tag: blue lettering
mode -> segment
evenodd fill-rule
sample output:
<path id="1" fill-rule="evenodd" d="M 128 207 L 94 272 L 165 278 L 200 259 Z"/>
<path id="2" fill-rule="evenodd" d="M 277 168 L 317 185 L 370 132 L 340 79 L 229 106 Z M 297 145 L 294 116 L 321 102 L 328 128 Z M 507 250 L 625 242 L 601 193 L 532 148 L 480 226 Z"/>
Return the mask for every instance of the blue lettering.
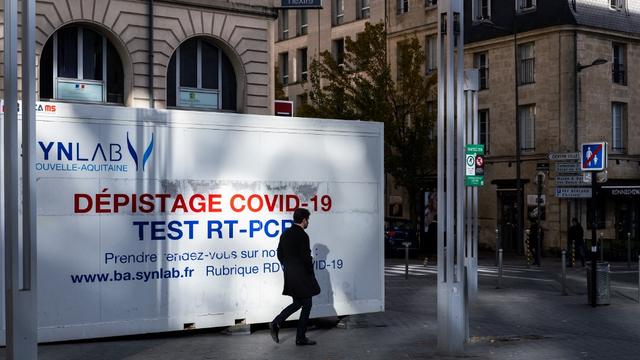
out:
<path id="1" fill-rule="evenodd" d="M 122 158 L 121 150 L 121 146 L 118 144 L 112 144 L 114 143 L 110 144 L 110 161 L 120 161 Z M 119 156 L 116 159 L 115 155 Z"/>
<path id="2" fill-rule="evenodd" d="M 183 233 L 181 229 L 181 225 L 182 225 L 180 221 L 169 221 L 168 226 L 167 237 L 172 240 L 178 240 L 182 237 Z"/>
<path id="3" fill-rule="evenodd" d="M 80 143 L 76 143 L 76 156 L 78 161 L 88 161 L 88 158 L 81 158 L 80 147 Z"/>
<path id="4" fill-rule="evenodd" d="M 252 238 L 254 237 L 254 233 L 258 231 L 261 231 L 263 227 L 262 222 L 259 220 L 251 220 L 249 223 L 249 237 Z"/>
<path id="5" fill-rule="evenodd" d="M 103 162 L 104 161 L 106 161 L 106 156 L 103 149 L 101 144 L 98 144 L 92 156 L 92 157 L 91 161 L 95 161 L 96 157 L 96 156 L 98 153 L 99 150 L 102 155 Z"/>
<path id="6" fill-rule="evenodd" d="M 264 229 L 267 236 L 272 238 L 278 236 L 279 232 L 279 231 L 277 228 L 278 222 L 279 221 L 271 219 L 273 220 L 268 220 L 265 224 Z M 276 230 L 274 232 L 270 232 L 269 229 L 270 225 L 272 225 L 272 224 L 276 226 Z"/>
<path id="7" fill-rule="evenodd" d="M 48 146 L 45 146 L 43 142 L 41 141 L 38 142 L 43 152 L 44 156 L 44 160 L 48 160 L 49 158 L 49 153 L 54 143 L 49 141 Z"/>
<path id="8" fill-rule="evenodd" d="M 165 240 L 166 237 L 164 235 L 164 229 L 165 221 L 152 221 L 151 224 L 151 240 Z"/>
<path id="9" fill-rule="evenodd" d="M 68 148 L 69 149 L 65 148 L 65 144 L 61 142 L 58 142 L 58 149 L 57 160 L 62 160 L 62 154 L 66 155 L 67 160 L 73 160 L 73 157 L 72 144 L 70 141 L 68 144 Z"/>
<path id="10" fill-rule="evenodd" d="M 133 224 L 133 226 L 138 226 L 138 237 L 140 241 L 144 240 L 144 226 L 149 224 L 149 222 L 147 221 L 134 221 Z"/>

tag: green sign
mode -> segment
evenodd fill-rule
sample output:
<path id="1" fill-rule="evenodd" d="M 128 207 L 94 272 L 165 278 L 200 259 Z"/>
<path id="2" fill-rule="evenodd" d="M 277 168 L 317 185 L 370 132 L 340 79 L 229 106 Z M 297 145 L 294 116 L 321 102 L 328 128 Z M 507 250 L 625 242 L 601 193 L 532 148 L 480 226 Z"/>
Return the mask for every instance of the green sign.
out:
<path id="1" fill-rule="evenodd" d="M 465 148 L 465 186 L 484 186 L 484 144 L 467 144 Z"/>

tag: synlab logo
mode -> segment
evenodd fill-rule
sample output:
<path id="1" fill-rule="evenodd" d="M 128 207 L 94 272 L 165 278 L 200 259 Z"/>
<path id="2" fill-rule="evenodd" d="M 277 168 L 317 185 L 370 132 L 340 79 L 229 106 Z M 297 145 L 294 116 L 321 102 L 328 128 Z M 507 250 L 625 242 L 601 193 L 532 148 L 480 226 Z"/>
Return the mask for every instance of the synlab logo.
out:
<path id="1" fill-rule="evenodd" d="M 144 171 L 147 162 L 151 156 L 153 151 L 154 145 L 154 136 L 152 132 L 151 139 L 149 144 L 144 152 L 142 159 L 142 171 Z M 136 166 L 136 171 L 138 171 L 140 163 L 137 151 L 131 143 L 129 138 L 129 134 L 127 131 L 127 144 L 128 150 L 130 154 L 133 159 Z"/>

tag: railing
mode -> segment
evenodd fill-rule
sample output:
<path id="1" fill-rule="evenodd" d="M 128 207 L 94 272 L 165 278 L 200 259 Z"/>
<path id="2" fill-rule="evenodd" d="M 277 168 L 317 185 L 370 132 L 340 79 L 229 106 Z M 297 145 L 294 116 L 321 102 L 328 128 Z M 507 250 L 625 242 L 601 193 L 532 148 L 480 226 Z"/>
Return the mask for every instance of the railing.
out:
<path id="1" fill-rule="evenodd" d="M 624 65 L 622 64 L 614 64 L 612 70 L 612 72 L 613 82 L 619 84 L 625 85 L 627 84 L 626 75 L 626 70 Z"/>

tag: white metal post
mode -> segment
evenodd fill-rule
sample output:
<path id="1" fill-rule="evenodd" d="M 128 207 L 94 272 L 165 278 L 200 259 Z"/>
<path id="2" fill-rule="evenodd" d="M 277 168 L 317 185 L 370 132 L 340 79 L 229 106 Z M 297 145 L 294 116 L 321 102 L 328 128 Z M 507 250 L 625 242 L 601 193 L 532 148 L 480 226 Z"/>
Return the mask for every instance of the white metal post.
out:
<path id="1" fill-rule="evenodd" d="M 23 0 L 22 5 L 22 108 L 22 157 L 19 153 L 18 132 L 18 104 L 17 71 L 18 7 L 17 0 L 6 0 L 4 11 L 4 89 L 5 103 L 4 126 L 4 191 L 5 207 L 4 211 L 5 249 L 5 308 L 7 359 L 37 359 L 37 318 L 36 285 L 36 220 L 34 164 L 35 144 L 35 0 Z M 19 190 L 19 162 L 22 158 L 22 214 L 22 243 L 19 237 L 20 211 Z"/>
<path id="2" fill-rule="evenodd" d="M 466 277 L 464 273 L 465 243 L 465 206 L 464 180 L 462 172 L 464 161 L 464 140 L 465 136 L 463 82 L 463 25 L 463 0 L 443 0 L 438 5 L 438 143 L 438 351 L 447 354 L 461 354 L 464 348 L 466 308 L 464 296 Z"/>
<path id="3" fill-rule="evenodd" d="M 478 285 L 477 278 L 477 244 L 478 240 L 477 203 L 477 187 L 466 187 L 467 200 L 466 209 L 467 214 L 466 251 L 467 281 L 469 300 L 476 298 Z M 474 144 L 478 144 L 478 119 L 477 110 L 479 83 L 479 73 L 477 69 L 467 69 L 464 71 L 465 81 L 466 119 L 467 128 L 466 131 L 466 143 Z"/>

